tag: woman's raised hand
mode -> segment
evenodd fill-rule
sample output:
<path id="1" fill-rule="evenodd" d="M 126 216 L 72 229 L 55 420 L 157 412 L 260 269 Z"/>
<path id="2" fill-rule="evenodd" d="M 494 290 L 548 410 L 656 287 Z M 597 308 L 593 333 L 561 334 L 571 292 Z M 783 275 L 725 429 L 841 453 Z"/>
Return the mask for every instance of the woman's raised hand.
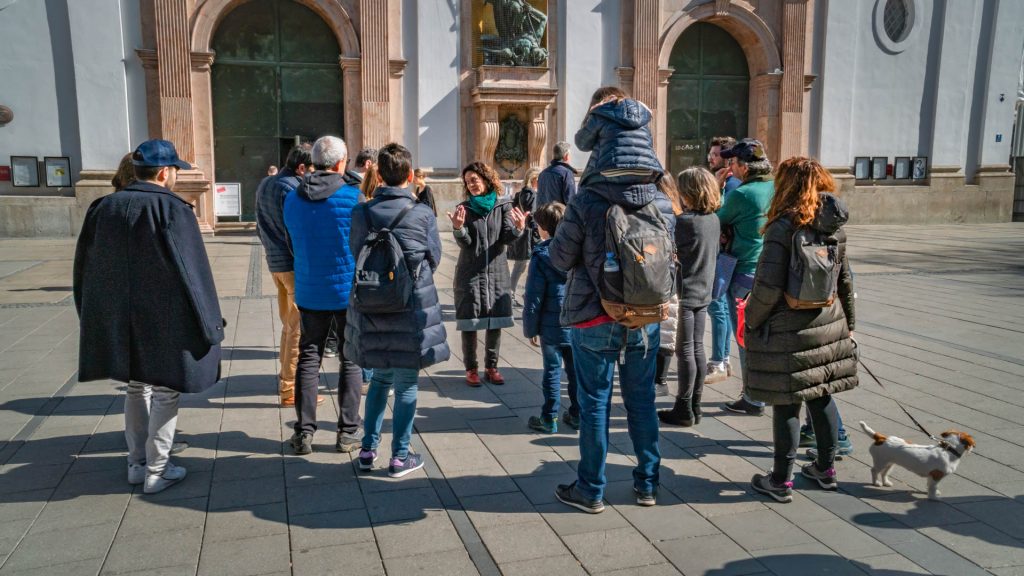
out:
<path id="1" fill-rule="evenodd" d="M 450 210 L 447 214 L 451 221 L 454 230 L 458 230 L 462 228 L 465 222 L 466 214 L 465 206 L 460 204 L 460 205 L 456 207 L 454 215 Z"/>
<path id="2" fill-rule="evenodd" d="M 510 215 L 512 222 L 516 229 L 521 231 L 525 228 L 527 219 L 529 212 L 525 212 L 521 210 L 517 207 L 516 207 L 511 210 Z"/>

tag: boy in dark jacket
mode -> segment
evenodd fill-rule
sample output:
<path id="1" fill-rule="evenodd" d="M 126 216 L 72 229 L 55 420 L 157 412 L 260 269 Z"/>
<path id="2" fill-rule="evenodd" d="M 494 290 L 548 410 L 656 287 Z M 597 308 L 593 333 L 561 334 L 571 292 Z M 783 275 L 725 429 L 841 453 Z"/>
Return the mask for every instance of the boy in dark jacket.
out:
<path id="1" fill-rule="evenodd" d="M 608 182 L 627 185 L 656 182 L 662 175 L 664 171 L 655 153 L 649 124 L 652 118 L 650 110 L 641 102 L 628 98 L 622 90 L 616 87 L 602 87 L 592 95 L 591 106 L 582 126 L 575 136 L 576 146 L 583 151 L 590 151 L 591 155 L 582 176 L 580 186 L 602 182 Z"/>
<path id="2" fill-rule="evenodd" d="M 377 168 L 384 185 L 374 190 L 373 199 L 356 207 L 353 213 L 353 224 L 349 243 L 353 254 L 360 254 L 371 231 L 391 227 L 391 234 L 401 247 L 407 268 L 415 281 L 406 310 L 388 313 L 362 310 L 358 297 L 353 299 L 345 332 L 344 355 L 373 370 L 365 404 L 365 430 L 358 459 L 361 471 L 372 471 L 376 458 L 389 391 L 394 387 L 393 428 L 389 477 L 401 477 L 424 466 L 421 456 L 408 450 L 416 410 L 419 370 L 449 360 L 450 354 L 433 275 L 440 263 L 442 250 L 435 216 L 429 207 L 416 201 L 410 186 L 413 180 L 411 156 L 406 148 L 397 144 L 389 144 L 379 151 Z"/>
<path id="3" fill-rule="evenodd" d="M 575 430 L 579 428 L 579 407 L 577 401 L 576 378 L 569 338 L 569 328 L 562 326 L 559 319 L 565 295 L 566 273 L 554 267 L 549 256 L 548 247 L 565 212 L 565 206 L 557 201 L 542 206 L 533 216 L 542 241 L 534 247 L 530 262 L 524 299 L 523 324 L 524 336 L 530 338 L 532 345 L 541 347 L 543 358 L 543 388 L 545 399 L 540 416 L 530 416 L 529 427 L 534 430 L 550 434 L 557 432 L 557 417 L 560 405 L 561 380 L 561 368 L 564 362 L 568 383 L 570 406 L 562 416 L 562 421 Z"/>

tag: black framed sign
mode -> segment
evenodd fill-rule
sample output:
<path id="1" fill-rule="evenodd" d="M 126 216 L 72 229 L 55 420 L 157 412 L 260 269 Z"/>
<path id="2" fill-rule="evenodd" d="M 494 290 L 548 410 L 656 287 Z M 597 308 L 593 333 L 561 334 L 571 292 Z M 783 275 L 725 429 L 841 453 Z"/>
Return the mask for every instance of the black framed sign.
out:
<path id="1" fill-rule="evenodd" d="M 920 157 L 914 157 L 912 163 L 912 178 L 915 180 L 922 180 L 927 178 L 928 174 L 928 157 L 918 156 Z"/>
<path id="2" fill-rule="evenodd" d="M 37 157 L 31 156 L 11 156 L 12 186 L 17 187 L 39 187 L 38 168 L 38 161 Z"/>
<path id="3" fill-rule="evenodd" d="M 854 174 L 856 180 L 868 180 L 871 178 L 870 163 L 870 157 L 855 157 Z"/>
<path id="4" fill-rule="evenodd" d="M 896 157 L 894 160 L 894 179 L 899 180 L 909 180 L 911 177 L 911 157 Z"/>
<path id="5" fill-rule="evenodd" d="M 888 157 L 871 157 L 871 178 L 874 180 L 885 180 L 887 176 L 887 171 Z"/>
<path id="6" fill-rule="evenodd" d="M 44 172 L 46 176 L 46 187 L 71 187 L 71 178 L 70 161 L 68 157 L 49 157 L 44 157 Z"/>

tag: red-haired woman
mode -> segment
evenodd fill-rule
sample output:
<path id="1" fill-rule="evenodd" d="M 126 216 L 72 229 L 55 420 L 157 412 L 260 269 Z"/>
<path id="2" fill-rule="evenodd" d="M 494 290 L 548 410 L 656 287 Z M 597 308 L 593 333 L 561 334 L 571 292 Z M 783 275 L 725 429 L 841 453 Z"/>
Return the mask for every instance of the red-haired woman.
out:
<path id="1" fill-rule="evenodd" d="M 490 166 L 480 162 L 474 162 L 463 168 L 462 175 L 466 200 L 457 206 L 454 213 L 448 212 L 455 239 L 461 250 L 456 266 L 454 282 L 456 317 L 456 329 L 462 332 L 462 348 L 467 384 L 474 387 L 481 386 L 478 370 L 477 349 L 477 330 L 485 330 L 485 366 L 487 380 L 493 384 L 503 385 L 504 381 L 497 368 L 501 329 L 514 326 L 511 293 L 511 282 L 506 256 L 506 247 L 520 237 L 526 225 L 527 214 L 515 207 L 507 200 L 500 199 L 499 194 L 503 189 L 497 174 Z"/>
<path id="2" fill-rule="evenodd" d="M 806 403 L 816 436 L 817 452 L 815 461 L 802 467 L 801 474 L 829 491 L 838 487 L 834 465 L 839 433 L 839 413 L 831 395 L 857 387 L 857 351 L 852 336 L 855 320 L 853 283 L 846 255 L 846 236 L 842 228 L 849 216 L 846 206 L 835 194 L 835 183 L 828 171 L 813 159 L 797 157 L 784 161 L 776 171 L 775 190 L 764 231 L 764 244 L 745 312 L 746 384 L 751 398 L 773 406 L 774 467 L 770 474 L 753 476 L 752 488 L 781 502 L 792 501 L 791 475 L 799 439 L 801 404 Z M 814 250 L 820 265 L 807 264 L 807 270 L 835 270 L 838 279 L 824 291 L 828 296 L 809 302 L 802 289 L 794 296 L 793 259 L 808 263 L 795 252 L 794 235 L 798 234 L 820 248 Z"/>

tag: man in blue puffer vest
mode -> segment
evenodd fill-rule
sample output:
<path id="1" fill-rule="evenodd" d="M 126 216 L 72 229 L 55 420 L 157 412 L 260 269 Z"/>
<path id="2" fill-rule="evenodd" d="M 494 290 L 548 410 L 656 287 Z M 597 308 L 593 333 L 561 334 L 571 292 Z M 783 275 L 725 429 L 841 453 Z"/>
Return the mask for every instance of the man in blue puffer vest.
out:
<path id="1" fill-rule="evenodd" d="M 345 181 L 344 171 L 347 160 L 347 146 L 339 137 L 325 136 L 315 142 L 312 149 L 314 172 L 305 176 L 296 190 L 285 198 L 284 219 L 294 256 L 295 300 L 300 312 L 301 326 L 295 407 L 297 417 L 291 442 L 296 454 L 311 454 L 313 435 L 316 429 L 317 389 L 326 340 L 333 320 L 343 344 L 349 298 L 355 267 L 355 260 L 349 248 L 352 210 L 358 204 L 360 191 Z M 342 355 L 338 394 L 340 405 L 336 449 L 346 453 L 357 448 L 361 442 L 359 409 L 361 394 L 361 369 Z"/>

